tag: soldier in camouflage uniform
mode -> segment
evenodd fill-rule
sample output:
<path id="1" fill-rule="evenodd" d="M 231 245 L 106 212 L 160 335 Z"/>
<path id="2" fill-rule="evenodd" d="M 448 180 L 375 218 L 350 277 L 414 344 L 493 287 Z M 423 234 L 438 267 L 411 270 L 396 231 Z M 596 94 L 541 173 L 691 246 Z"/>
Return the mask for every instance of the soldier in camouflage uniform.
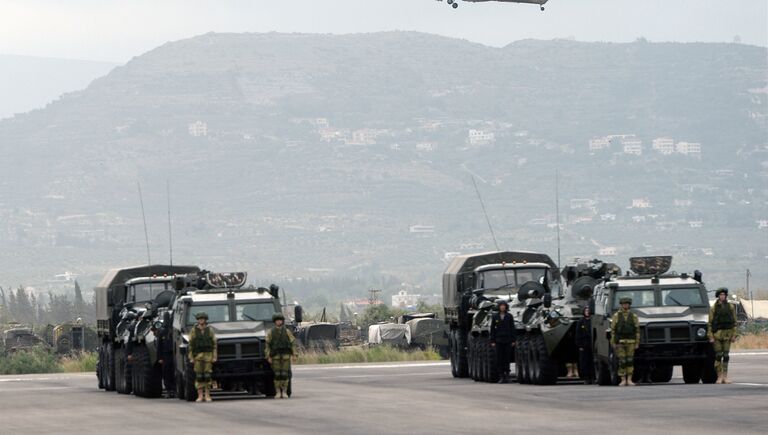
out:
<path id="1" fill-rule="evenodd" d="M 620 299 L 621 309 L 614 314 L 611 321 L 612 339 L 618 362 L 618 374 L 621 379 L 620 386 L 634 386 L 632 379 L 634 364 L 634 354 L 640 342 L 640 330 L 638 318 L 630 309 L 632 298 L 624 297 Z"/>
<path id="2" fill-rule="evenodd" d="M 730 344 L 735 341 L 737 335 L 736 310 L 735 306 L 727 301 L 728 292 L 728 288 L 721 288 L 716 291 L 717 300 L 714 305 L 710 308 L 708 326 L 708 337 L 713 346 L 715 354 L 715 366 L 718 376 L 716 383 L 727 384 L 731 383 L 727 376 L 728 368 Z"/>
<path id="3" fill-rule="evenodd" d="M 198 396 L 195 402 L 212 401 L 210 391 L 212 384 L 212 378 L 213 364 L 217 359 L 217 343 L 215 334 L 212 328 L 207 325 L 208 315 L 202 311 L 196 314 L 197 325 L 190 331 L 189 346 L 189 355 L 190 361 L 194 364 L 195 380 L 195 386 L 198 392 Z"/>
<path id="4" fill-rule="evenodd" d="M 280 398 L 284 398 L 284 393 L 287 393 L 290 398 L 290 384 L 292 375 L 291 368 L 291 361 L 295 354 L 294 336 L 284 325 L 284 316 L 278 313 L 273 315 L 273 321 L 275 325 L 268 333 L 266 339 L 266 352 L 267 360 L 270 364 L 274 373 L 274 379 L 275 389 L 280 392 Z"/>

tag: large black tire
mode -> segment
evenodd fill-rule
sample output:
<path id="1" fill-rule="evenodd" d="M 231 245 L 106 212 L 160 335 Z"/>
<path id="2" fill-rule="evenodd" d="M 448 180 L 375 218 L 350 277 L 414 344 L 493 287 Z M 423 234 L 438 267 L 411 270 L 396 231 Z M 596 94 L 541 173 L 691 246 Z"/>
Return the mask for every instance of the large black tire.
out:
<path id="1" fill-rule="evenodd" d="M 459 378 L 464 378 L 468 376 L 467 340 L 467 336 L 460 329 L 453 329 L 450 336 L 451 342 L 451 358 L 452 376 Z"/>
<path id="2" fill-rule="evenodd" d="M 697 384 L 701 380 L 702 374 L 702 365 L 696 362 L 692 363 L 683 364 L 682 369 L 684 383 L 689 384 Z"/>
<path id="3" fill-rule="evenodd" d="M 664 383 L 669 382 L 672 378 L 674 366 L 670 365 L 657 365 L 651 370 L 650 375 L 650 380 L 655 383 Z"/>
<path id="4" fill-rule="evenodd" d="M 498 347 L 490 345 L 490 339 L 486 338 L 485 340 L 487 352 L 487 358 L 486 356 L 487 366 L 487 382 L 496 383 L 498 382 L 501 376 L 498 365 Z"/>
<path id="5" fill-rule="evenodd" d="M 714 384 L 717 379 L 717 373 L 715 367 L 715 358 L 714 351 L 712 346 L 708 346 L 708 351 L 705 360 L 701 364 L 702 367 L 701 371 L 701 375 L 702 383 L 707 384 Z"/>
<path id="6" fill-rule="evenodd" d="M 115 365 L 115 388 L 118 393 L 123 394 L 130 394 L 132 391 L 132 383 L 131 368 L 126 359 L 125 349 L 121 347 L 122 348 L 115 349 L 114 353 Z"/>
<path id="7" fill-rule="evenodd" d="M 547 350 L 544 338 L 541 334 L 532 334 L 530 343 L 531 349 L 531 354 L 535 354 L 536 369 L 536 380 L 533 382 L 539 385 L 552 385 L 556 383 L 558 378 L 558 362 L 550 356 Z"/>
<path id="8" fill-rule="evenodd" d="M 595 367 L 596 381 L 600 386 L 605 386 L 612 385 L 611 378 L 611 372 L 609 366 L 604 362 L 595 354 L 594 359 L 593 357 Z"/>
<path id="9" fill-rule="evenodd" d="M 134 352 L 133 365 L 134 387 L 136 394 L 142 397 L 156 398 L 162 396 L 162 369 L 151 360 L 148 350 L 144 345 L 135 346 Z"/>
<path id="10" fill-rule="evenodd" d="M 618 359 L 615 353 L 614 347 L 611 344 L 609 347 L 609 359 L 608 363 L 610 371 L 610 385 L 618 386 L 621 382 L 618 373 Z"/>
<path id="11" fill-rule="evenodd" d="M 103 366 L 105 362 L 105 358 L 103 346 L 98 348 L 98 358 L 96 368 L 96 372 L 98 384 L 98 389 L 105 389 L 104 380 Z"/>
<path id="12" fill-rule="evenodd" d="M 195 387 L 195 376 L 193 367 L 191 363 L 187 363 L 187 368 L 184 377 L 183 385 L 185 390 L 184 399 L 189 402 L 195 401 L 197 398 L 197 390 Z"/>
<path id="13" fill-rule="evenodd" d="M 468 339 L 468 353 L 467 351 L 469 365 L 468 370 L 468 376 L 473 380 L 477 381 L 475 374 L 474 359 L 475 351 L 474 347 L 475 343 L 474 337 L 470 336 Z"/>
<path id="14" fill-rule="evenodd" d="M 176 394 L 177 398 L 181 400 L 185 400 L 187 391 L 185 383 L 184 374 L 177 370 L 175 372 L 175 378 Z"/>
<path id="15" fill-rule="evenodd" d="M 480 380 L 483 382 L 487 382 L 489 377 L 488 364 L 488 350 L 489 344 L 488 339 L 480 337 L 478 340 L 478 358 L 480 374 Z"/>
<path id="16" fill-rule="evenodd" d="M 529 351 L 529 341 L 527 335 L 525 335 L 518 339 L 516 359 L 516 376 L 519 384 L 528 384 L 531 382 L 530 373 L 530 369 L 528 365 L 529 357 L 528 353 Z"/>
<path id="17" fill-rule="evenodd" d="M 105 362 L 102 366 L 103 371 L 102 375 L 105 389 L 107 391 L 116 391 L 115 370 L 114 345 L 107 341 L 102 345 L 104 348 Z"/>

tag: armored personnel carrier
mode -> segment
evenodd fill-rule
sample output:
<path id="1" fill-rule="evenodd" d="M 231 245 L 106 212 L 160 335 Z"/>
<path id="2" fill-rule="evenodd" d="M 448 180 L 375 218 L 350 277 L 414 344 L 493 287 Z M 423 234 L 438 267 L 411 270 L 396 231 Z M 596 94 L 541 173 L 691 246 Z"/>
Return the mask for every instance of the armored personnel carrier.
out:
<path id="1" fill-rule="evenodd" d="M 558 378 L 566 373 L 566 364 L 578 362 L 578 350 L 575 345 L 575 330 L 577 323 L 583 316 L 584 309 L 589 303 L 593 290 L 599 279 L 611 274 L 620 273 L 618 266 L 596 260 L 580 262 L 562 268 L 562 283 L 550 285 L 530 283 L 522 287 L 518 295 L 515 305 L 510 309 L 519 321 L 518 343 L 515 352 L 517 382 L 544 385 L 557 383 Z"/>
<path id="2" fill-rule="evenodd" d="M 475 381 L 497 382 L 499 375 L 496 366 L 495 350 L 490 344 L 490 321 L 492 313 L 497 311 L 500 299 L 508 302 L 518 327 L 521 314 L 539 300 L 541 304 L 551 284 L 559 285 L 559 271 L 550 257 L 541 253 L 514 251 L 504 251 L 458 256 L 451 261 L 443 275 L 443 298 L 446 323 L 448 327 L 449 351 L 452 375 L 456 377 L 472 377 Z"/>
<path id="3" fill-rule="evenodd" d="M 669 272 L 672 260 L 669 256 L 630 258 L 630 272 L 625 277 L 618 274 L 609 277 L 595 286 L 592 330 L 596 377 L 599 385 L 615 385 L 619 384 L 618 365 L 611 338 L 611 317 L 619 308 L 619 299 L 625 297 L 632 298 L 631 310 L 638 316 L 641 330 L 639 347 L 635 354 L 634 382 L 667 382 L 671 379 L 674 365 L 681 365 L 685 383 L 714 383 L 717 377 L 714 367 L 714 357 L 707 339 L 708 304 L 707 291 L 699 271 L 690 274 Z"/>

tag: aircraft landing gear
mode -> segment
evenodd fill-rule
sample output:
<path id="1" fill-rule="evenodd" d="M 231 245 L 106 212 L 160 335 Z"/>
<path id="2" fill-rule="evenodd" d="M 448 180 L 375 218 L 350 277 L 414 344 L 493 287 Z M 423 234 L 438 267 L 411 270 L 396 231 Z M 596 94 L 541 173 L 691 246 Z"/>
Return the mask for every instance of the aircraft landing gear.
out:
<path id="1" fill-rule="evenodd" d="M 446 0 L 448 4 L 454 8 L 454 9 L 458 8 L 458 0 Z"/>
<path id="2" fill-rule="evenodd" d="M 459 4 L 458 6 L 458 3 L 453 3 L 452 6 L 454 9 L 458 8 Z"/>
<path id="3" fill-rule="evenodd" d="M 540 10 L 543 11 L 545 10 L 545 8 L 542 4 L 542 6 L 540 6 Z"/>

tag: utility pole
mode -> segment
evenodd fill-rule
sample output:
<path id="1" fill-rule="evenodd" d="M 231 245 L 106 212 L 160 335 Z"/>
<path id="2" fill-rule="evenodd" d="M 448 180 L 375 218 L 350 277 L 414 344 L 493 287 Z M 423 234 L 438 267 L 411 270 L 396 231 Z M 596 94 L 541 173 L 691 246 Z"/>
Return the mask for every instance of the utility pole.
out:
<path id="1" fill-rule="evenodd" d="M 754 321 L 754 299 L 752 294 L 750 290 L 750 281 L 751 273 L 749 269 L 747 269 L 746 272 L 746 291 L 750 298 L 751 304 L 751 313 L 752 321 Z"/>

